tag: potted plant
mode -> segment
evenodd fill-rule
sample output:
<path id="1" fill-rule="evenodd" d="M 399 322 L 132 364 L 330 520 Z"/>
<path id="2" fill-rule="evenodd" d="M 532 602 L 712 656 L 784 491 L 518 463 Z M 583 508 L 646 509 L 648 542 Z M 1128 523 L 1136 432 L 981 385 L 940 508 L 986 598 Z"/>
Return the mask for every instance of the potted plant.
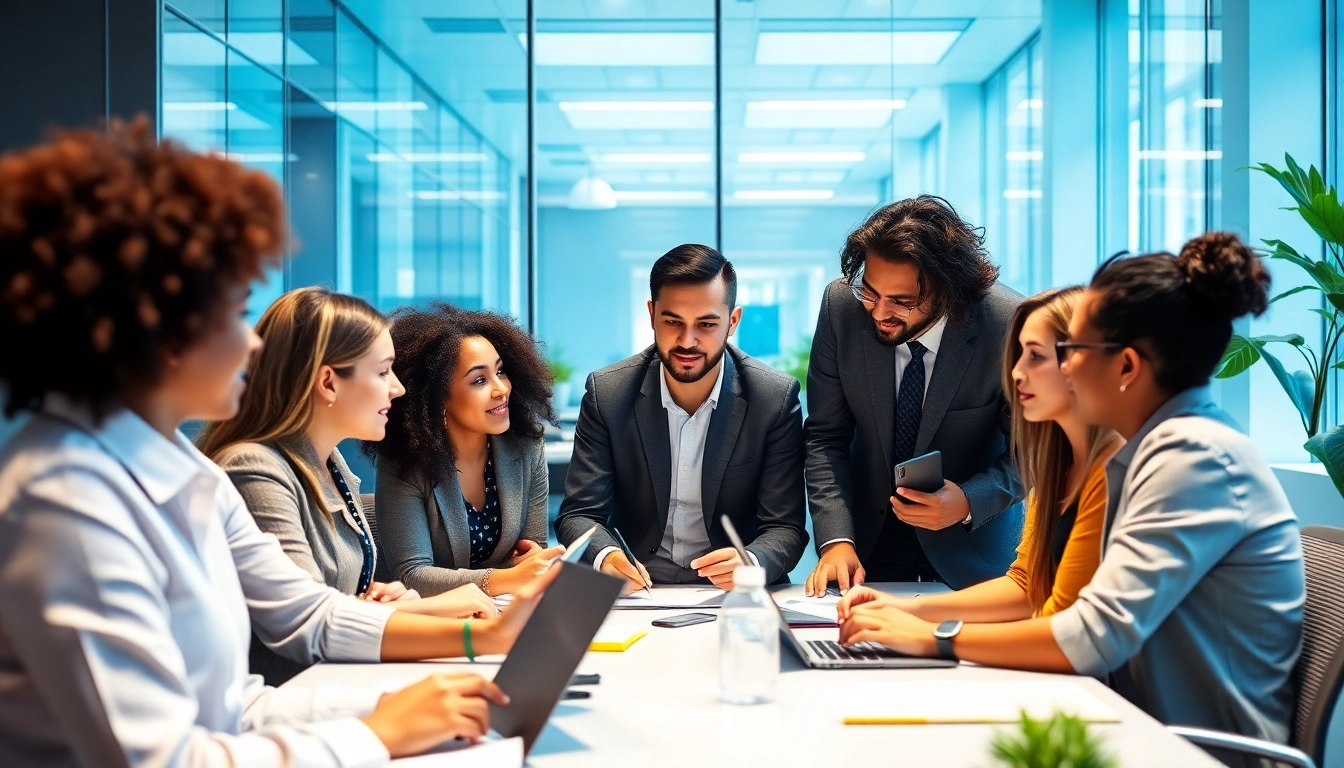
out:
<path id="1" fill-rule="evenodd" d="M 801 389 L 805 392 L 807 385 L 807 379 L 812 341 L 812 336 L 806 336 L 800 345 L 791 349 L 779 357 L 777 367 L 781 371 L 793 376 L 799 381 Z"/>
<path id="2" fill-rule="evenodd" d="M 991 754 L 998 764 L 1010 768 L 1115 768 L 1118 764 L 1114 757 L 1104 751 L 1100 739 L 1090 732 L 1087 723 L 1073 715 L 1057 712 L 1048 720 L 1034 720 L 1023 711 L 1017 731 L 996 733 L 991 743 Z"/>
<path id="3" fill-rule="evenodd" d="M 553 378 L 552 398 L 557 411 L 569 405 L 572 386 L 570 380 L 575 372 L 575 368 L 563 358 L 564 348 L 557 345 L 547 359 Z"/>
<path id="4" fill-rule="evenodd" d="M 1337 361 L 1341 336 L 1344 332 L 1344 212 L 1335 189 L 1326 186 L 1319 171 L 1312 165 L 1306 172 L 1287 154 L 1283 170 L 1264 162 L 1252 168 L 1276 179 L 1297 204 L 1284 210 L 1296 211 L 1325 243 L 1325 259 L 1313 259 L 1281 240 L 1263 240 L 1268 258 L 1289 262 L 1301 268 L 1311 281 L 1276 294 L 1269 303 L 1303 292 L 1322 293 L 1322 306 L 1308 310 L 1323 319 L 1323 345 L 1318 355 L 1299 334 L 1246 337 L 1233 335 L 1215 377 L 1228 378 L 1241 374 L 1261 360 L 1269 367 L 1299 414 L 1307 439 L 1304 448 L 1322 463 L 1339 493 L 1344 496 L 1344 425 L 1323 429 L 1322 418 L 1326 398 L 1338 370 L 1344 368 L 1344 361 Z M 1269 349 L 1269 345 L 1285 345 L 1302 358 L 1307 370 L 1291 370 Z"/>

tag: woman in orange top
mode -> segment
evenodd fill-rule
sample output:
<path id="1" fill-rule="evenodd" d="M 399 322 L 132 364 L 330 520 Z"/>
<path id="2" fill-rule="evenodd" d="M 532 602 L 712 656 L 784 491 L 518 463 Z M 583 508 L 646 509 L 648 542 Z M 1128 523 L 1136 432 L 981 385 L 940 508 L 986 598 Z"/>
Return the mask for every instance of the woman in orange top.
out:
<path id="1" fill-rule="evenodd" d="M 920 596 L 899 601 L 899 608 L 928 621 L 1004 622 L 1051 614 L 1067 608 L 1090 580 L 1100 561 L 1107 495 L 1104 466 L 1123 441 L 1111 430 L 1083 425 L 1074 415 L 1070 390 L 1058 366 L 1055 342 L 1066 340 L 1069 321 L 1084 290 L 1080 286 L 1047 291 L 1024 301 L 1016 310 L 1009 331 L 1004 363 L 1004 389 L 1012 408 L 1012 451 L 1028 495 L 1026 523 L 1017 558 L 1005 576 L 955 592 Z"/>

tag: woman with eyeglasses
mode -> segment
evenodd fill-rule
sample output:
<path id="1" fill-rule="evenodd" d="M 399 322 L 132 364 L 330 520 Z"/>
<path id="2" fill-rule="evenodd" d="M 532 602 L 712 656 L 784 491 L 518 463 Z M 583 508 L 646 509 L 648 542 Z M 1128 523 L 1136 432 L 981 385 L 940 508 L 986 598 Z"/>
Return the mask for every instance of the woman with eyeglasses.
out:
<path id="1" fill-rule="evenodd" d="M 226 420 L 236 413 L 248 360 L 261 344 L 245 317 L 250 284 L 279 262 L 286 235 L 280 191 L 270 177 L 215 155 L 195 153 L 172 141 L 157 142 L 147 121 L 64 134 L 48 145 L 0 157 L 0 377 L 8 415 L 27 410 L 31 417 L 0 451 L 0 734 L 0 766 L 379 766 L 457 738 L 477 740 L 489 730 L 489 705 L 509 703 L 500 688 L 474 675 L 436 674 L 401 690 L 328 688 L 279 692 L 247 672 L 252 628 L 273 647 L 312 661 L 404 661 L 508 651 L 553 574 L 528 584 L 500 617 L 475 623 L 396 611 L 393 605 L 360 600 L 317 582 L 286 556 L 276 539 L 261 532 L 228 477 L 185 438 L 179 427 L 189 420 Z"/>
<path id="2" fill-rule="evenodd" d="M 930 622 L 948 619 L 981 622 L 1004 622 L 1054 614 L 1072 605 L 1082 587 L 1089 582 L 1100 560 L 1106 503 L 1105 464 L 1122 442 L 1111 428 L 1084 425 L 1074 412 L 1071 393 L 1058 364 L 1056 344 L 1068 338 L 1068 324 L 1084 292 L 1080 286 L 1043 292 L 1020 303 L 1012 318 L 1004 358 L 1003 384 L 1012 412 L 1012 453 L 1027 492 L 1027 520 L 1017 558 L 1005 575 L 958 591 L 892 599 L 892 605 Z"/>
<path id="3" fill-rule="evenodd" d="M 1294 704 L 1292 674 L 1301 643 L 1304 579 L 1298 523 L 1277 480 L 1252 442 L 1214 402 L 1208 384 L 1230 338 L 1234 319 L 1266 310 L 1270 276 L 1258 256 L 1231 234 L 1214 232 L 1192 239 L 1177 256 L 1165 253 L 1109 260 L 1097 270 L 1069 325 L 1069 340 L 1058 343 L 1081 422 L 1114 430 L 1128 442 L 1108 463 L 1108 530 L 1101 564 L 1073 606 L 1050 616 L 999 624 L 929 623 L 870 590 L 852 591 L 839 605 L 843 643 L 874 641 L 908 654 L 949 656 L 987 665 L 1101 676 L 1109 674 L 1117 690 L 1163 723 L 1212 728 L 1282 743 L 1287 740 Z"/>

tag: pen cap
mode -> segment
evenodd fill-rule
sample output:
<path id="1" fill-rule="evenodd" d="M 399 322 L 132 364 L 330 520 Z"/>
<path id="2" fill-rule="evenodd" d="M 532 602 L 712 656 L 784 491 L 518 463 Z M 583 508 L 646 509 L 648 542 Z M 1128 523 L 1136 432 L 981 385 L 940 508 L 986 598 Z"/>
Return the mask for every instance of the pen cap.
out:
<path id="1" fill-rule="evenodd" d="M 733 571 L 734 587 L 748 589 L 761 588 L 765 586 L 765 573 L 763 567 L 746 565 L 747 566 L 740 566 Z"/>

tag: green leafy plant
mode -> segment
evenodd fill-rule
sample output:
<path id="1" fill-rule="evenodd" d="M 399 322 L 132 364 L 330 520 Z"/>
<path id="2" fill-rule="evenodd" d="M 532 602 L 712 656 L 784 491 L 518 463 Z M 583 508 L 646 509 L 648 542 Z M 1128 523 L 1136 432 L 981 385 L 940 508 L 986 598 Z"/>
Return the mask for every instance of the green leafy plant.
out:
<path id="1" fill-rule="evenodd" d="M 1311 282 L 1290 288 L 1272 297 L 1271 304 L 1298 293 L 1315 292 L 1322 294 L 1325 306 L 1309 309 L 1325 321 L 1321 354 L 1314 351 L 1300 334 L 1247 337 L 1233 335 L 1215 377 L 1228 378 L 1241 374 L 1263 359 L 1269 367 L 1298 412 L 1308 439 L 1303 448 L 1322 462 L 1340 494 L 1344 496 L 1344 425 L 1322 430 L 1323 405 L 1335 371 L 1344 368 L 1344 362 L 1336 360 L 1341 336 L 1344 332 L 1344 211 L 1335 188 L 1327 187 L 1315 165 L 1305 171 L 1286 153 L 1284 170 L 1264 162 L 1251 168 L 1275 178 L 1297 204 L 1283 209 L 1297 212 L 1326 245 L 1325 259 L 1312 259 L 1281 240 L 1263 240 L 1268 258 L 1289 262 L 1305 271 Z M 1291 371 L 1268 347 L 1272 344 L 1284 344 L 1301 356 L 1308 369 Z"/>
<path id="2" fill-rule="evenodd" d="M 779 357 L 776 366 L 779 370 L 793 376 L 799 381 L 802 390 L 806 390 L 812 340 L 812 336 L 807 336 L 800 345 L 789 350 Z"/>
<path id="3" fill-rule="evenodd" d="M 574 366 L 567 362 L 563 357 L 564 351 L 564 347 L 556 346 L 547 358 L 547 362 L 553 375 L 555 384 L 559 384 L 567 382 L 571 379 L 575 372 Z"/>
<path id="4" fill-rule="evenodd" d="M 1100 739 L 1090 731 L 1086 722 L 1073 715 L 1057 712 L 1049 720 L 1034 720 L 1023 710 L 1017 731 L 998 731 L 991 742 L 991 753 L 999 765 L 1015 768 L 1116 768 L 1119 763 L 1104 750 Z"/>

